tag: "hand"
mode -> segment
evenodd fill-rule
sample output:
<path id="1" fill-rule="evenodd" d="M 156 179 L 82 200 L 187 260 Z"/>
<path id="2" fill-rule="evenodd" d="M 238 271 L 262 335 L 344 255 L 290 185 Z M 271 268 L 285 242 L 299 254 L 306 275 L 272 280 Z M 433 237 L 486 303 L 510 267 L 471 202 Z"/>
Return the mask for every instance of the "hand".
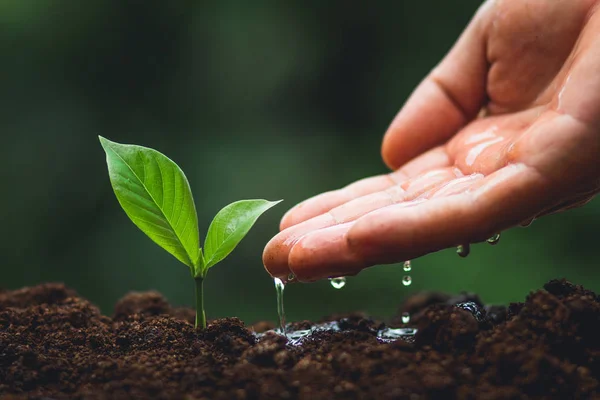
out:
<path id="1" fill-rule="evenodd" d="M 481 241 L 512 226 L 528 223 L 539 216 L 586 204 L 600 189 L 600 2 L 589 0 L 499 0 L 485 2 L 447 56 L 420 84 L 391 124 L 383 140 L 382 155 L 385 162 L 395 172 L 358 181 L 342 189 L 322 194 L 301 203 L 286 214 L 281 223 L 282 231 L 267 244 L 262 258 L 269 274 L 285 279 L 291 271 L 301 281 L 312 281 L 327 277 L 352 275 L 371 265 L 404 261 L 452 246 Z"/>

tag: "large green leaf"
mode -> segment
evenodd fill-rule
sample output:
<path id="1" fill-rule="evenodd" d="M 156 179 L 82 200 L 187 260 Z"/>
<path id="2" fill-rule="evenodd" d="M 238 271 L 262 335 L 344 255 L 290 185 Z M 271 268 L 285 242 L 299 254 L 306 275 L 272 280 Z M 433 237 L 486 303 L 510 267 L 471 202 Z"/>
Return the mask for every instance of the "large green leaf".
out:
<path id="1" fill-rule="evenodd" d="M 156 243 L 189 267 L 194 272 L 198 264 L 202 263 L 200 253 L 197 215 L 189 184 L 182 170 L 171 160 L 156 150 L 140 146 L 119 144 L 99 137 L 105 151 L 111 184 L 119 202 L 130 219 L 148 236 Z"/>
<path id="2" fill-rule="evenodd" d="M 200 271 L 202 275 L 210 268 L 222 260 L 233 251 L 236 246 L 245 236 L 254 224 L 260 215 L 281 201 L 272 202 L 265 200 L 242 200 L 230 204 L 219 211 L 211 223 L 205 240 L 204 251 L 205 267 Z"/>

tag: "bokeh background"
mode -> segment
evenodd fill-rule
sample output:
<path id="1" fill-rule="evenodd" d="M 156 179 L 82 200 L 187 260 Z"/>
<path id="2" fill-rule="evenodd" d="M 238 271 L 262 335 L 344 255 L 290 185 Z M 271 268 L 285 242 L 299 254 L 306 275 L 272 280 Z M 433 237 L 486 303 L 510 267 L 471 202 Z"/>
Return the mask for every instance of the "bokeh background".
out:
<path id="1" fill-rule="evenodd" d="M 186 268 L 138 231 L 121 210 L 109 184 L 104 155 L 96 136 L 100 134 L 117 142 L 134 143 L 156 148 L 176 161 L 186 173 L 195 196 L 202 236 L 214 214 L 224 205 L 242 198 L 286 199 L 284 203 L 266 213 L 229 259 L 210 271 L 206 284 L 206 304 L 208 317 L 239 316 L 248 322 L 276 319 L 274 284 L 262 268 L 261 255 L 265 243 L 276 233 L 280 217 L 291 206 L 308 197 L 387 170 L 378 156 L 382 134 L 413 88 L 451 46 L 481 2 L 475 0 L 370 2 L 355 6 L 343 0 L 270 2 L 248 1 L 37 0 L 0 2 L 1 55 L 1 123 L 2 194 L 0 198 L 1 288 L 16 288 L 48 281 L 63 281 L 110 314 L 115 301 L 130 290 L 159 290 L 175 305 L 193 305 L 193 283 Z M 478 291 L 485 301 L 499 303 L 519 300 L 551 278 L 564 277 L 599 291 L 600 277 L 595 241 L 600 220 L 600 203 L 597 199 L 584 208 L 536 221 L 531 227 L 505 231 L 498 246 L 474 245 L 470 257 L 461 260 L 451 248 L 413 261 L 413 286 L 403 287 L 401 265 L 374 267 L 349 280 L 344 290 L 334 290 L 327 281 L 287 287 L 285 304 L 289 319 L 319 318 L 330 313 L 362 310 L 383 318 L 391 315 L 402 297 L 417 290 Z"/>

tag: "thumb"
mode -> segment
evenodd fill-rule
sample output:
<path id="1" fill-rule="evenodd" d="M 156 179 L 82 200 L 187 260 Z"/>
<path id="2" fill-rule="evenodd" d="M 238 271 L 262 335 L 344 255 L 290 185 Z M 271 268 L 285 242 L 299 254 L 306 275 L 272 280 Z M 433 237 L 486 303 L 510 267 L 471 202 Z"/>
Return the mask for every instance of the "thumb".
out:
<path id="1" fill-rule="evenodd" d="M 484 104 L 487 68 L 485 22 L 491 2 L 485 2 L 449 53 L 435 69 L 418 86 L 393 121 L 384 136 L 382 147 L 382 159 L 393 171 L 425 151 L 444 143 L 463 126 L 474 118 Z"/>

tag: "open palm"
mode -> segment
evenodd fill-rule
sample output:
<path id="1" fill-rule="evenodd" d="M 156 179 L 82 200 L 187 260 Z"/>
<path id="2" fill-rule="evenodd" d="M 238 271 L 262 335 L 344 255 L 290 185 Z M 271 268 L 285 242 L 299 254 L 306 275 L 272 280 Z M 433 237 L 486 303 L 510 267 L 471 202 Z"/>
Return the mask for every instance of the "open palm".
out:
<path id="1" fill-rule="evenodd" d="M 353 274 L 368 266 L 411 259 L 444 248 L 483 240 L 514 225 L 525 224 L 537 217 L 584 204 L 600 191 L 600 14 L 597 0 L 498 0 L 485 3 L 447 56 L 418 87 L 392 123 L 385 136 L 382 148 L 383 159 L 395 172 L 361 180 L 341 189 L 316 196 L 291 209 L 282 220 L 280 233 L 269 242 L 263 255 L 264 266 L 274 276 L 285 278 L 293 272 L 300 282 Z"/>

